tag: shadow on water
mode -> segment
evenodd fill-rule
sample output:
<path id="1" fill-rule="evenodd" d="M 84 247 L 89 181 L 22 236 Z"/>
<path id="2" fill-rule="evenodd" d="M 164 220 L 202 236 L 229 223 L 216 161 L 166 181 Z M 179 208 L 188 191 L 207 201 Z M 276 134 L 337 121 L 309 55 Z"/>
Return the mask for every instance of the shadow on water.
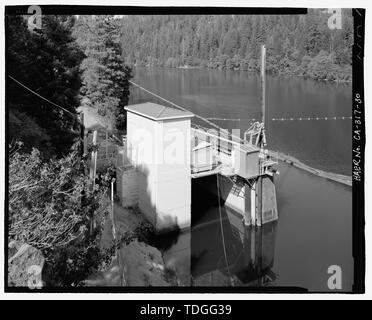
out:
<path id="1" fill-rule="evenodd" d="M 343 276 L 343 291 L 351 290 L 353 273 L 351 239 L 351 195 L 350 188 L 308 174 L 282 163 L 279 167 L 280 175 L 276 178 L 279 218 L 278 222 L 267 224 L 260 228 L 245 227 L 237 213 L 224 206 L 219 210 L 215 175 L 192 180 L 192 213 L 191 230 L 183 231 L 163 237 L 165 262 L 175 270 L 182 285 L 203 286 L 297 286 L 313 291 L 329 292 L 327 285 L 328 276 L 327 269 L 329 265 L 336 264 L 342 266 Z M 225 181 L 221 179 L 221 194 L 223 198 L 229 188 Z"/>
<path id="2" fill-rule="evenodd" d="M 237 286 L 252 285 L 257 286 L 268 285 L 276 279 L 276 275 L 272 270 L 274 259 L 276 231 L 277 223 L 271 223 L 259 228 L 244 226 L 240 215 L 224 206 L 219 211 L 216 181 L 216 175 L 193 180 L 192 189 L 192 219 L 191 242 L 191 268 L 192 284 L 196 286 Z M 225 180 L 221 188 L 223 191 L 220 203 L 224 203 L 224 193 L 231 187 Z"/>
<path id="3" fill-rule="evenodd" d="M 179 285 L 190 286 L 255 286 L 274 285 L 276 276 L 272 269 L 274 262 L 274 258 L 277 222 L 271 223 L 259 228 L 244 226 L 240 215 L 223 205 L 219 211 L 216 175 L 192 180 L 192 217 L 191 230 L 177 230 L 157 235 L 154 244 L 162 251 L 166 268 L 174 271 Z M 221 187 L 221 196 L 220 203 L 223 204 L 231 185 L 227 181 L 223 180 Z"/>

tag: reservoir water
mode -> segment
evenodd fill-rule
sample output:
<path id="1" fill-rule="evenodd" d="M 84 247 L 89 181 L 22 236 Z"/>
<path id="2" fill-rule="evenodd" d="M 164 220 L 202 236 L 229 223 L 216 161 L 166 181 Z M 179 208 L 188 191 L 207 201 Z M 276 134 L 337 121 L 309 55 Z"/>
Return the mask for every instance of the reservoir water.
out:
<path id="1" fill-rule="evenodd" d="M 351 291 L 353 281 L 352 234 L 352 197 L 351 188 L 310 174 L 283 163 L 278 166 L 280 174 L 275 177 L 278 204 L 279 220 L 256 230 L 245 227 L 235 213 L 224 207 L 219 211 L 217 198 L 213 189 L 216 185 L 213 177 L 193 180 L 192 189 L 192 230 L 179 234 L 163 247 L 165 260 L 177 275 L 180 285 L 207 286 L 295 286 L 314 291 L 328 291 L 327 281 L 330 276 L 327 272 L 330 265 L 339 265 L 342 270 L 342 291 Z M 351 120 L 272 121 L 272 118 L 350 117 L 352 112 L 351 99 L 351 85 L 317 82 L 296 77 L 288 78 L 267 76 L 266 95 L 267 132 L 268 148 L 292 155 L 310 166 L 323 170 L 347 175 L 351 175 Z M 260 119 L 260 80 L 258 76 L 245 72 L 196 69 L 156 69 L 144 68 L 134 70 L 134 81 L 149 90 L 202 116 L 209 118 L 248 119 Z M 135 88 L 131 88 L 130 104 L 148 101 L 165 103 Z M 243 133 L 248 127 L 252 120 L 230 121 L 214 120 L 217 124 L 227 129 L 240 129 Z"/>

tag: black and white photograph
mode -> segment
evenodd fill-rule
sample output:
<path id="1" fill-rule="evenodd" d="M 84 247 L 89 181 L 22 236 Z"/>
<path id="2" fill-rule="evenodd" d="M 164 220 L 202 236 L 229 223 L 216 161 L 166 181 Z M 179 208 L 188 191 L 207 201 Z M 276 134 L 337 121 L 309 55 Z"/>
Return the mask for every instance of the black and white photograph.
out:
<path id="1" fill-rule="evenodd" d="M 5 151 L 4 264 L 5 292 L 186 293 L 363 293 L 365 268 L 364 246 L 364 159 L 365 137 L 363 66 L 365 9 L 340 8 L 156 7 L 107 6 L 103 3 L 99 6 L 27 5 L 5 7 Z"/>

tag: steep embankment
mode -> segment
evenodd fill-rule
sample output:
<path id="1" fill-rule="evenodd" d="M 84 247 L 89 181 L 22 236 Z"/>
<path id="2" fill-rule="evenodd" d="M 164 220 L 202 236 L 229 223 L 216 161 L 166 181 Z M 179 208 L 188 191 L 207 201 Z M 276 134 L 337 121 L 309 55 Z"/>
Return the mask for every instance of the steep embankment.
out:
<path id="1" fill-rule="evenodd" d="M 166 278 L 166 270 L 162 254 L 157 248 L 143 241 L 141 234 L 135 235 L 137 229 L 142 226 L 146 226 L 147 223 L 141 214 L 135 209 L 128 209 L 121 207 L 118 203 L 114 205 L 114 230 L 111 219 L 107 220 L 101 241 L 101 245 L 102 249 L 110 249 L 114 240 L 114 231 L 117 239 L 129 239 L 121 242 L 116 255 L 112 260 L 110 266 L 103 272 L 97 273 L 84 283 L 88 286 L 167 286 L 171 285 Z"/>

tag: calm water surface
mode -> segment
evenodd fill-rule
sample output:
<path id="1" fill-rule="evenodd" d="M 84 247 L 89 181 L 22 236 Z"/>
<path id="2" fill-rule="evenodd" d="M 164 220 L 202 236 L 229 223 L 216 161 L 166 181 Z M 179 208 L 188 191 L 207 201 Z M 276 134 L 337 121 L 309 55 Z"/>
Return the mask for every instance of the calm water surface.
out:
<path id="1" fill-rule="evenodd" d="M 236 214 L 224 206 L 219 213 L 215 177 L 192 180 L 192 229 L 163 242 L 164 256 L 167 264 L 175 270 L 181 285 L 206 286 L 295 286 L 314 291 L 327 291 L 328 267 L 335 264 L 341 266 L 343 274 L 343 291 L 351 290 L 353 277 L 351 188 L 314 176 L 284 164 L 279 164 L 279 175 L 275 177 L 279 216 L 278 221 L 257 229 L 244 227 Z M 290 121 L 282 122 L 269 121 L 273 118 L 351 116 L 351 86 L 316 82 L 299 78 L 268 77 L 266 90 L 267 136 L 269 149 L 287 153 L 316 168 L 338 173 L 350 175 L 351 151 L 351 120 Z M 136 69 L 134 81 L 148 89 L 204 117 L 258 119 L 260 115 L 260 85 L 258 77 L 244 72 L 210 70 Z M 252 121 L 245 120 L 240 122 L 232 121 L 216 121 L 220 125 L 229 129 L 240 129 L 243 133 Z M 162 103 L 133 87 L 130 104 L 150 101 Z M 222 238 L 225 242 L 226 257 L 224 253 Z"/>
<path id="2" fill-rule="evenodd" d="M 266 94 L 267 136 L 268 148 L 289 154 L 316 168 L 332 172 L 351 175 L 351 120 L 287 121 L 271 121 L 272 118 L 326 117 L 334 117 L 351 116 L 352 89 L 350 84 L 340 84 L 317 82 L 300 78 L 288 78 L 267 76 Z M 135 70 L 134 81 L 146 88 L 202 116 L 209 118 L 248 119 L 260 119 L 261 115 L 260 94 L 260 77 L 245 72 L 196 69 L 191 70 L 183 69 L 153 69 L 145 68 Z M 228 129 L 240 129 L 242 133 L 247 129 L 252 121 L 245 120 L 240 122 L 234 121 L 214 121 L 219 125 Z M 164 103 L 133 87 L 131 94 L 131 103 L 150 101 Z"/>

